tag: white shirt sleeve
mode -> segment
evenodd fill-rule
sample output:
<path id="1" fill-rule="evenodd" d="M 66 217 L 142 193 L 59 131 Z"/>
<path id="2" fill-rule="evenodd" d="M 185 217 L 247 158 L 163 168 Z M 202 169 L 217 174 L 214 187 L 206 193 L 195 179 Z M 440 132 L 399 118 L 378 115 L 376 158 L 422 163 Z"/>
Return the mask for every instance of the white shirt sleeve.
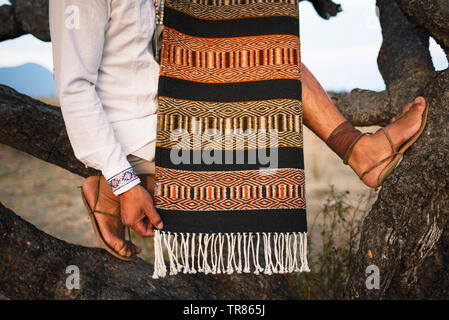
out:
<path id="1" fill-rule="evenodd" d="M 53 46 L 54 74 L 62 112 L 67 131 L 75 156 L 87 166 L 100 170 L 108 181 L 117 196 L 140 183 L 115 135 L 113 128 L 105 113 L 102 103 L 96 91 L 96 82 L 101 64 L 105 38 L 105 32 L 108 26 L 109 20 L 110 0 L 50 0 L 50 29 Z"/>

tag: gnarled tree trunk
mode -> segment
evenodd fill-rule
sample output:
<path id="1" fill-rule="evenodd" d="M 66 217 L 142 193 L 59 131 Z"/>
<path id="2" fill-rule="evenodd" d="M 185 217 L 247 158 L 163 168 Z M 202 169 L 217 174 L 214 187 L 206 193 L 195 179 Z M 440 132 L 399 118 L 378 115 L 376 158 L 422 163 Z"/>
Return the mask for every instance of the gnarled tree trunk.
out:
<path id="1" fill-rule="evenodd" d="M 449 212 L 449 70 L 435 72 L 432 66 L 428 49 L 429 33 L 441 44 L 447 55 L 449 36 L 447 20 L 449 13 L 449 2 L 436 0 L 404 1 L 378 0 L 384 42 L 378 59 L 379 67 L 387 85 L 389 106 L 396 108 L 404 104 L 416 95 L 424 95 L 430 104 L 427 126 L 421 137 L 407 152 L 401 164 L 385 182 L 371 211 L 364 221 L 361 242 L 351 273 L 346 290 L 346 297 L 352 299 L 444 299 L 449 297 L 449 230 L 448 226 Z M 380 284 L 379 289 L 369 289 L 365 283 L 367 267 L 373 264 L 379 268 Z M 416 22 L 419 27 L 411 23 Z"/>

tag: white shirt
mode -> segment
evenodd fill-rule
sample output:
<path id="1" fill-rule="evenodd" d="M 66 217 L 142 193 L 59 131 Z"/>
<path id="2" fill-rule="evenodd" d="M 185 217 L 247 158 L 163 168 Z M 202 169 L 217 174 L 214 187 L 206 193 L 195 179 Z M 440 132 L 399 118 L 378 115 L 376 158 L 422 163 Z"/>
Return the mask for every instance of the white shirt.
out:
<path id="1" fill-rule="evenodd" d="M 54 74 L 62 112 L 68 135 L 76 157 L 87 166 L 100 170 L 111 185 L 116 195 L 125 192 L 141 181 L 133 174 L 131 166 L 126 157 L 156 138 L 157 110 L 158 106 L 157 97 L 159 66 L 152 53 L 151 40 L 155 26 L 155 10 L 153 0 L 50 0 L 50 29 L 53 46 Z"/>

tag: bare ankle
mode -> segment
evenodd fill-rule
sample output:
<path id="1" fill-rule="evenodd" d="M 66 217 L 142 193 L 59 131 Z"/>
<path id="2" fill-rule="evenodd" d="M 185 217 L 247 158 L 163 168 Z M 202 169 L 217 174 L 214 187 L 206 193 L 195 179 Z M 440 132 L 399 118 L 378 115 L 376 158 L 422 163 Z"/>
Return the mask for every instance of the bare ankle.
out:
<path id="1" fill-rule="evenodd" d="M 370 154 L 372 150 L 373 149 L 369 147 L 370 145 L 369 141 L 370 139 L 371 138 L 367 135 L 363 135 L 357 142 L 354 146 L 351 154 L 348 160 L 348 164 L 355 170 L 361 168 L 363 165 L 366 159 Z"/>

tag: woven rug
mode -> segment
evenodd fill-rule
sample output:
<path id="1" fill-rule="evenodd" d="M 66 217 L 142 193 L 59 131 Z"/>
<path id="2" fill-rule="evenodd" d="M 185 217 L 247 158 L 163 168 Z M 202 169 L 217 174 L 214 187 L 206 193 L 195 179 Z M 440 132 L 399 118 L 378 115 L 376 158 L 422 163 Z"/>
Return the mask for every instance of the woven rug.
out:
<path id="1" fill-rule="evenodd" d="M 156 183 L 154 204 L 164 223 L 164 230 L 155 232 L 155 278 L 180 273 L 279 273 L 309 271 L 307 263 L 307 237 L 300 70 L 300 47 L 298 5 L 296 0 L 166 0 L 163 12 L 163 26 L 159 86 L 158 130 L 156 152 Z M 168 260 L 164 262 L 164 249 Z"/>

